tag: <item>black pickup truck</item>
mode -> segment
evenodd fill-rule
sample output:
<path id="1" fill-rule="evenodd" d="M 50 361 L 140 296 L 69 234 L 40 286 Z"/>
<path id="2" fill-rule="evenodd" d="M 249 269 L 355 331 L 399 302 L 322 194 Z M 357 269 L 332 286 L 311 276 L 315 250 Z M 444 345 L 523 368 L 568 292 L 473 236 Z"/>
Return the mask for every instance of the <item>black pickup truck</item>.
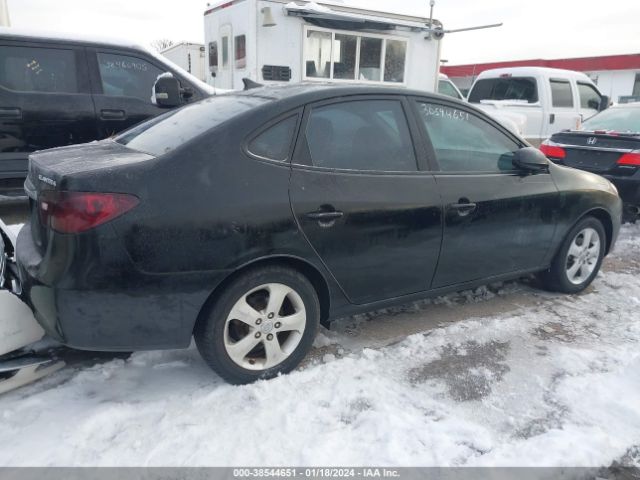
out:
<path id="1" fill-rule="evenodd" d="M 62 35 L 38 35 L 13 28 L 0 28 L 0 198 L 24 195 L 23 186 L 28 166 L 28 155 L 33 151 L 102 139 L 167 110 L 171 105 L 158 106 L 152 99 L 152 90 L 158 76 L 168 72 L 180 84 L 180 103 L 195 102 L 216 92 L 212 88 L 162 57 L 141 46 L 117 41 L 66 37 Z"/>

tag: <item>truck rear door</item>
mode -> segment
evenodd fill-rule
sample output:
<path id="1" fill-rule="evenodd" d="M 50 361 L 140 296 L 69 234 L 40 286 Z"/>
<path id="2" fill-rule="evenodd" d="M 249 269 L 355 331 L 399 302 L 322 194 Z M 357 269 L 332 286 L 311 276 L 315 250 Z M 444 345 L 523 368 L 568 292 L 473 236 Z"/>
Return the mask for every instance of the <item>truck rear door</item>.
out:
<path id="1" fill-rule="evenodd" d="M 574 90 L 574 86 L 569 79 L 563 78 L 550 78 L 547 83 L 546 87 L 549 92 L 550 105 L 546 121 L 544 125 L 546 129 L 544 137 L 548 137 L 555 133 L 564 130 L 575 130 L 580 126 L 581 119 Z"/>
<path id="2" fill-rule="evenodd" d="M 90 141 L 96 138 L 95 111 L 91 95 L 84 48 L 63 43 L 59 44 L 10 40 L 0 40 L 0 188 L 21 187 L 27 174 L 29 153 L 38 150 Z"/>

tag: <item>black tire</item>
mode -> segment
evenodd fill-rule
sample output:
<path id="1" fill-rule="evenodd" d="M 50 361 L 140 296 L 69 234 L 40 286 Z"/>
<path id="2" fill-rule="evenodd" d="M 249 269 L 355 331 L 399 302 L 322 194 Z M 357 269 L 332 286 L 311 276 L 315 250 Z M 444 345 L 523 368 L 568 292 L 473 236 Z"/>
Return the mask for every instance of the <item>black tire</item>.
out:
<path id="1" fill-rule="evenodd" d="M 560 248 L 552 262 L 550 269 L 539 274 L 539 278 L 544 288 L 551 291 L 572 294 L 579 293 L 589 286 L 598 274 L 603 260 L 607 241 L 606 233 L 601 221 L 591 216 L 587 216 L 578 222 L 567 234 Z M 567 269 L 570 262 L 568 255 L 572 244 L 579 234 L 586 229 L 593 229 L 599 236 L 599 251 L 594 270 L 579 283 L 573 283 L 570 279 Z"/>
<path id="2" fill-rule="evenodd" d="M 214 299 L 206 316 L 201 318 L 194 331 L 194 336 L 198 350 L 207 364 L 227 382 L 238 385 L 250 383 L 259 379 L 269 379 L 281 374 L 285 374 L 296 368 L 310 350 L 318 330 L 320 321 L 320 306 L 317 294 L 313 286 L 305 276 L 292 269 L 276 266 L 270 266 L 249 270 L 236 278 Z M 237 302 L 242 298 L 251 299 L 246 295 L 256 288 L 270 284 L 279 284 L 287 286 L 297 294 L 302 301 L 306 315 L 304 330 L 299 336 L 299 342 L 283 361 L 274 367 L 255 370 L 244 368 L 233 360 L 229 354 L 225 345 L 225 334 L 229 335 L 231 327 L 248 329 L 247 335 L 237 334 L 240 339 L 251 335 L 264 334 L 258 349 L 262 348 L 266 359 L 266 335 L 261 331 L 267 325 L 248 327 L 241 321 L 238 326 L 228 324 L 227 319 Z M 261 295 L 263 290 L 259 290 L 256 294 Z M 276 340 L 282 335 L 277 332 Z M 285 305 L 289 297 L 285 297 Z M 277 320 L 277 316 L 270 324 Z M 268 289 L 264 295 L 269 294 Z M 264 301 L 268 302 L 268 296 Z"/>

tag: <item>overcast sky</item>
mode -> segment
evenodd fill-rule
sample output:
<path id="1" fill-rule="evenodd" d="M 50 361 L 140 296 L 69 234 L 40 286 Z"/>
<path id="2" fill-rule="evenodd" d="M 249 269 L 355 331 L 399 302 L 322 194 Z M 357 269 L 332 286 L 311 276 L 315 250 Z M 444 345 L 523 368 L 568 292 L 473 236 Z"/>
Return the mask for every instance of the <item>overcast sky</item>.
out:
<path id="1" fill-rule="evenodd" d="M 503 27 L 491 30 L 451 34 L 445 37 L 443 45 L 443 57 L 453 64 L 536 58 L 558 58 L 628 53 L 640 53 L 640 34 L 638 28 L 640 17 L 640 0 L 532 0 L 528 1 L 508 0 L 436 0 L 435 15 L 449 29 L 503 22 Z M 203 14 L 207 1 L 189 0 L 7 0 L 13 26 L 79 33 L 89 33 L 128 38 L 146 44 L 158 38 L 202 42 L 204 37 L 203 28 Z M 381 10 L 428 16 L 429 0 L 345 0 L 346 3 Z"/>

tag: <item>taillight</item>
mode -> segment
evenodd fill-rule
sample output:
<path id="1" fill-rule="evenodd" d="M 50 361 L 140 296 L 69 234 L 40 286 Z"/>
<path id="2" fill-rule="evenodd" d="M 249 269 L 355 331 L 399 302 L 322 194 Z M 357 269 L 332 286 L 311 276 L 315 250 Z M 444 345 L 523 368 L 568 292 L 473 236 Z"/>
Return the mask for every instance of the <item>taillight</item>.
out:
<path id="1" fill-rule="evenodd" d="M 560 159 L 564 159 L 566 157 L 566 153 L 565 149 L 559 146 L 548 140 L 545 140 L 539 147 L 540 151 L 550 158 Z"/>
<path id="2" fill-rule="evenodd" d="M 139 202 L 138 198 L 133 195 L 114 193 L 77 192 L 63 191 L 43 191 L 39 197 L 39 211 L 41 223 L 61 233 L 78 233 L 87 231 L 120 216 L 134 208 Z"/>
<path id="3" fill-rule="evenodd" d="M 620 158 L 617 162 L 618 165 L 627 166 L 633 166 L 640 167 L 640 151 L 631 151 L 633 152 L 626 153 L 620 157 Z"/>

